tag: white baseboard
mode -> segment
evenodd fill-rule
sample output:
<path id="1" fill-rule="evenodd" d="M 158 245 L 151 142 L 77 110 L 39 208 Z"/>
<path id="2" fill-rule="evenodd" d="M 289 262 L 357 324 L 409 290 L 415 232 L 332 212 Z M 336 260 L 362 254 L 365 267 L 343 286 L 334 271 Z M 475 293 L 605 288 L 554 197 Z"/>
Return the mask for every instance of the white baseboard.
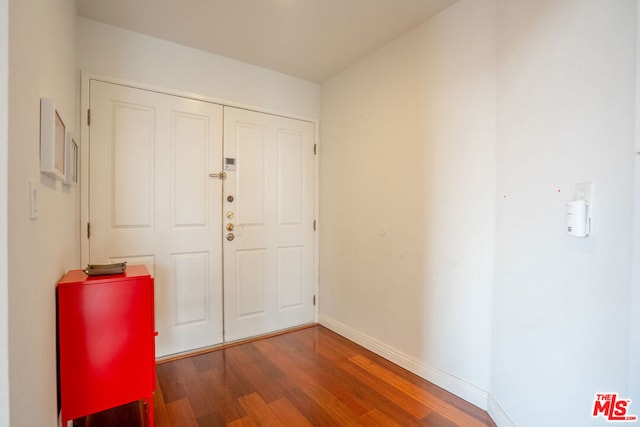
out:
<path id="1" fill-rule="evenodd" d="M 447 373 L 437 368 L 430 366 L 415 358 L 369 336 L 361 333 L 327 316 L 319 315 L 320 324 L 377 354 L 448 391 L 482 409 L 487 411 L 489 398 L 488 392 L 464 380 Z M 513 426 L 507 423 L 498 427 Z"/>
<path id="2" fill-rule="evenodd" d="M 496 423 L 497 427 L 516 427 L 514 423 L 510 419 L 502 408 L 498 403 L 493 397 L 494 396 L 489 395 L 488 399 L 487 408 L 487 412 L 494 422 Z"/>

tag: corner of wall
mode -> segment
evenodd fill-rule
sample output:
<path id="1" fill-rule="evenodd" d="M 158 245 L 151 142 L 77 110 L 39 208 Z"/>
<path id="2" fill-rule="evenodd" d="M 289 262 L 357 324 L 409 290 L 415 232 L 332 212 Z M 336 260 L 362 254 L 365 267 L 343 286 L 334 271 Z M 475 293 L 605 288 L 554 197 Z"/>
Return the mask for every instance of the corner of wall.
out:
<path id="1" fill-rule="evenodd" d="M 497 427 L 516 427 L 514 423 L 510 419 L 506 413 L 495 399 L 491 394 L 489 394 L 487 404 L 487 412 L 493 421 L 496 423 Z"/>

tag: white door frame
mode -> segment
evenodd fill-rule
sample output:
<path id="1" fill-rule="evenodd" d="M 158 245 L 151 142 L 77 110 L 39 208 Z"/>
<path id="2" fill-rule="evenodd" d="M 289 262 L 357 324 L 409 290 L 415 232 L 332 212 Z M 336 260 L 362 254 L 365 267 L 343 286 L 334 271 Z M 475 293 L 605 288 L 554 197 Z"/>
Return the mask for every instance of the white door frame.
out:
<path id="1" fill-rule="evenodd" d="M 87 112 L 89 108 L 89 93 L 90 81 L 94 80 L 156 92 L 164 94 L 240 108 L 252 111 L 306 121 L 314 123 L 315 135 L 315 142 L 319 148 L 319 119 L 284 113 L 240 104 L 236 102 L 199 95 L 182 91 L 155 86 L 85 71 L 81 71 L 80 112 L 80 207 L 80 230 L 81 266 L 89 264 L 89 240 L 87 236 L 87 226 L 89 219 L 89 188 L 87 184 L 89 179 L 89 151 L 85 149 L 90 133 L 90 128 L 87 121 Z M 319 235 L 320 223 L 314 235 L 313 248 L 314 252 L 313 281 L 314 295 L 318 296 Z M 314 218 L 318 219 L 319 215 L 319 156 L 315 155 L 314 186 Z M 314 322 L 318 323 L 318 304 L 316 303 L 314 310 Z"/>

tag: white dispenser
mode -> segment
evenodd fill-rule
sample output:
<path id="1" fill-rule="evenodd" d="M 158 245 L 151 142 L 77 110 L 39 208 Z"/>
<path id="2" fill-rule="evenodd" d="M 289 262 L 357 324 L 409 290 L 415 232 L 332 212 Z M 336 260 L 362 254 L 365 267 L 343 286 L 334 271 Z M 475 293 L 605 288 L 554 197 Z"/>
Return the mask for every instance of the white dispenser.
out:
<path id="1" fill-rule="evenodd" d="M 574 200 L 566 202 L 566 215 L 567 231 L 569 235 L 576 237 L 588 237 L 590 230 L 589 203 L 585 200 Z"/>

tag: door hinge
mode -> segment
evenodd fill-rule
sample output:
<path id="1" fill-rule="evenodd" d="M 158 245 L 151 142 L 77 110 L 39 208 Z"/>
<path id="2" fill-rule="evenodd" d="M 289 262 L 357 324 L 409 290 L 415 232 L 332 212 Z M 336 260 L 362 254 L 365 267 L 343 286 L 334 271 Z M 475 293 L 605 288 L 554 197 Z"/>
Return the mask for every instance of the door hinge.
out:
<path id="1" fill-rule="evenodd" d="M 91 233 L 90 222 L 88 222 L 87 225 L 87 239 L 90 239 Z"/>
<path id="2" fill-rule="evenodd" d="M 91 111 L 89 108 L 87 111 L 87 125 L 90 126 L 91 122 Z"/>
<path id="3" fill-rule="evenodd" d="M 313 295 L 313 305 L 316 306 L 316 295 Z"/>
<path id="4" fill-rule="evenodd" d="M 317 221 L 318 220 L 314 219 L 313 224 L 313 230 L 316 231 L 317 229 Z"/>
<path id="5" fill-rule="evenodd" d="M 314 144 L 314 148 L 313 149 L 314 155 L 317 155 L 317 144 Z"/>

